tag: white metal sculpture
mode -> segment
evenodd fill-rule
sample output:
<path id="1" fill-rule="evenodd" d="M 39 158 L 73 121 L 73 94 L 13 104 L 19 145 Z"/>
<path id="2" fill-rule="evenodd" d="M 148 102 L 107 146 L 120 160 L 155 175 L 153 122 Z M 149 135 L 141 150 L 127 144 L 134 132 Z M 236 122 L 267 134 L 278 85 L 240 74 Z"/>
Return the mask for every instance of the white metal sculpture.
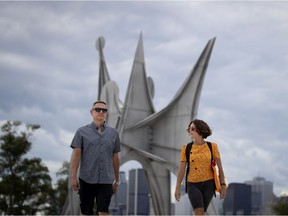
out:
<path id="1" fill-rule="evenodd" d="M 117 128 L 119 132 L 121 143 L 121 164 L 131 160 L 135 160 L 141 163 L 145 171 L 151 194 L 154 211 L 156 215 L 171 215 L 171 192 L 170 171 L 177 176 L 180 152 L 182 145 L 188 142 L 185 132 L 188 123 L 197 116 L 198 108 L 202 86 L 210 57 L 216 38 L 210 39 L 192 70 L 172 100 L 165 108 L 160 111 L 156 112 L 154 108 L 152 100 L 154 96 L 154 86 L 152 78 L 146 76 L 142 33 L 141 32 L 137 47 L 124 103 L 119 100 L 119 90 L 117 84 L 111 80 L 107 69 L 103 52 L 105 41 L 103 37 L 99 37 L 96 42 L 96 47 L 99 52 L 99 70 L 98 99 L 106 101 L 109 107 L 109 113 L 107 119 L 108 124 Z M 79 214 L 79 199 L 77 194 L 71 190 L 69 181 L 69 194 L 66 203 L 62 212 L 64 214 Z M 215 214 L 214 210 L 211 214 Z"/>

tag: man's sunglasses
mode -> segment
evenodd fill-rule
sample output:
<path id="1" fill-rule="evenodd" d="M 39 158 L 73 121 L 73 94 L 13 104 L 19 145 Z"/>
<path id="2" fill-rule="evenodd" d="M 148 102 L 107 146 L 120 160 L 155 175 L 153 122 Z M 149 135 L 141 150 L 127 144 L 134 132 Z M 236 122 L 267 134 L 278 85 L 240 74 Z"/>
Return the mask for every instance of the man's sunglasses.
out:
<path id="1" fill-rule="evenodd" d="M 102 110 L 102 113 L 105 113 L 109 110 L 105 108 L 95 108 L 92 110 L 94 110 L 98 113 L 100 113 Z"/>

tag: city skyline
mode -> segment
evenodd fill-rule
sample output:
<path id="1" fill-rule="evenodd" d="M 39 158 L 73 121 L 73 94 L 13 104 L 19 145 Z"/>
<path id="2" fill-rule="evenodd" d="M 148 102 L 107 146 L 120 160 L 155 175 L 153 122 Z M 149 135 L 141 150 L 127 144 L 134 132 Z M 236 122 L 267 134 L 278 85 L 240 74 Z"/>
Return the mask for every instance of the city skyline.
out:
<path id="1" fill-rule="evenodd" d="M 125 175 L 127 181 L 129 179 L 127 175 L 126 174 L 129 173 L 130 170 L 137 169 L 141 169 L 143 168 L 139 162 L 135 161 L 131 161 L 131 163 L 133 163 L 132 167 L 133 166 L 135 167 L 131 168 L 131 165 L 129 165 L 120 167 L 120 171 L 125 172 Z M 176 181 L 177 176 L 172 173 L 171 174 L 171 202 L 175 203 L 174 193 L 175 189 Z M 253 176 L 249 179 L 247 179 L 241 182 L 227 182 L 229 188 L 229 184 L 232 183 L 238 183 L 245 184 L 246 182 L 254 180 L 256 178 L 263 178 L 267 181 L 271 181 L 270 180 L 258 174 L 254 176 Z M 273 186 L 273 192 L 276 196 L 280 196 L 276 194 Z M 184 186 L 184 179 L 182 183 Z M 274 183 L 271 180 L 272 184 Z"/>
<path id="2" fill-rule="evenodd" d="M 275 204 L 276 200 L 273 191 L 269 191 L 273 188 L 273 183 L 266 179 L 260 176 L 256 176 L 251 179 L 248 179 L 244 182 L 231 182 L 231 186 L 230 190 L 234 191 L 230 195 L 234 194 L 235 198 L 233 198 L 227 194 L 227 198 L 220 200 L 219 194 L 215 197 L 213 197 L 214 207 L 213 205 L 214 210 L 208 208 L 208 214 L 210 210 L 215 212 L 214 213 L 222 215 L 225 207 L 227 212 L 227 214 L 237 214 L 229 211 L 233 209 L 241 208 L 245 208 L 244 213 L 265 215 L 269 214 L 270 216 L 273 212 L 272 211 L 273 202 L 269 199 L 273 199 Z M 175 200 L 171 200 L 171 204 L 174 205 L 175 215 L 177 211 L 180 215 L 192 214 L 192 208 L 190 202 L 186 193 L 185 192 L 185 186 L 186 185 L 182 184 L 182 189 L 180 202 L 175 202 Z M 143 168 L 141 166 L 127 170 L 122 170 L 119 172 L 124 173 L 125 177 L 124 184 L 129 184 L 129 177 L 131 173 L 137 170 L 144 172 Z M 174 195 L 174 191 L 171 190 L 171 197 L 175 196 Z M 245 200 L 244 202 L 242 196 L 246 196 Z M 248 206 L 245 206 L 250 202 L 252 203 Z M 133 182 L 136 179 L 132 179 Z M 239 192 L 239 188 L 242 188 Z M 123 190 L 122 193 L 126 193 Z M 248 200 L 247 196 L 250 196 Z M 226 202 L 226 208 L 224 203 Z M 234 192 L 238 194 L 237 196 Z M 237 189 L 236 191 L 233 190 Z"/>

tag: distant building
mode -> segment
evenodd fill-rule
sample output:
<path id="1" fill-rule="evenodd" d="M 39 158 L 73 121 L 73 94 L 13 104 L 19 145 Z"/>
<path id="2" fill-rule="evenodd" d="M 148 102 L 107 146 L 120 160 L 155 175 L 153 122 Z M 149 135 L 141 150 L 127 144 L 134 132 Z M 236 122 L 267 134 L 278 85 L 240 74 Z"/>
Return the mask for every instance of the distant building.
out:
<path id="1" fill-rule="evenodd" d="M 251 186 L 246 184 L 240 183 L 230 183 L 229 185 L 229 189 L 227 190 L 227 194 L 224 200 L 223 205 L 223 214 L 226 215 L 250 215 L 251 213 Z"/>
<path id="2" fill-rule="evenodd" d="M 245 183 L 252 186 L 252 212 L 250 213 L 254 214 L 263 215 L 272 214 L 272 206 L 274 203 L 275 197 L 273 193 L 273 183 L 270 181 L 266 181 L 265 178 L 261 177 L 256 177 L 251 181 L 246 181 Z"/>
<path id="3" fill-rule="evenodd" d="M 127 213 L 129 215 L 150 215 L 150 197 L 147 180 L 145 174 L 144 169 L 134 169 L 129 171 L 129 181 L 128 192 Z"/>
<path id="4" fill-rule="evenodd" d="M 127 186 L 128 186 L 124 170 L 119 172 L 120 178 L 120 185 L 119 185 L 117 193 L 114 195 L 112 197 L 109 209 L 111 215 L 126 215 L 127 191 Z"/>

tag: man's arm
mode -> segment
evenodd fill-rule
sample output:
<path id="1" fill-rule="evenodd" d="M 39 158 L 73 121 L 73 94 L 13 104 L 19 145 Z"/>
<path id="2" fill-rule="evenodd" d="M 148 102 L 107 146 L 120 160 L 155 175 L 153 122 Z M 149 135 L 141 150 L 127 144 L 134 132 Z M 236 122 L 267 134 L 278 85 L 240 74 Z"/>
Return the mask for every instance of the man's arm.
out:
<path id="1" fill-rule="evenodd" d="M 71 166 L 71 185 L 73 189 L 73 190 L 78 191 L 80 188 L 79 182 L 77 178 L 77 173 L 81 157 L 81 148 L 74 148 L 73 151 Z"/>
<path id="2" fill-rule="evenodd" d="M 120 161 L 118 153 L 114 153 L 113 156 L 113 161 L 114 175 L 115 181 L 119 183 L 119 173 L 120 165 Z"/>
<path id="3" fill-rule="evenodd" d="M 113 193 L 116 193 L 117 190 L 119 185 L 119 173 L 120 165 L 120 161 L 118 153 L 113 153 L 113 161 L 114 175 L 114 179 L 115 177 L 113 184 Z"/>

